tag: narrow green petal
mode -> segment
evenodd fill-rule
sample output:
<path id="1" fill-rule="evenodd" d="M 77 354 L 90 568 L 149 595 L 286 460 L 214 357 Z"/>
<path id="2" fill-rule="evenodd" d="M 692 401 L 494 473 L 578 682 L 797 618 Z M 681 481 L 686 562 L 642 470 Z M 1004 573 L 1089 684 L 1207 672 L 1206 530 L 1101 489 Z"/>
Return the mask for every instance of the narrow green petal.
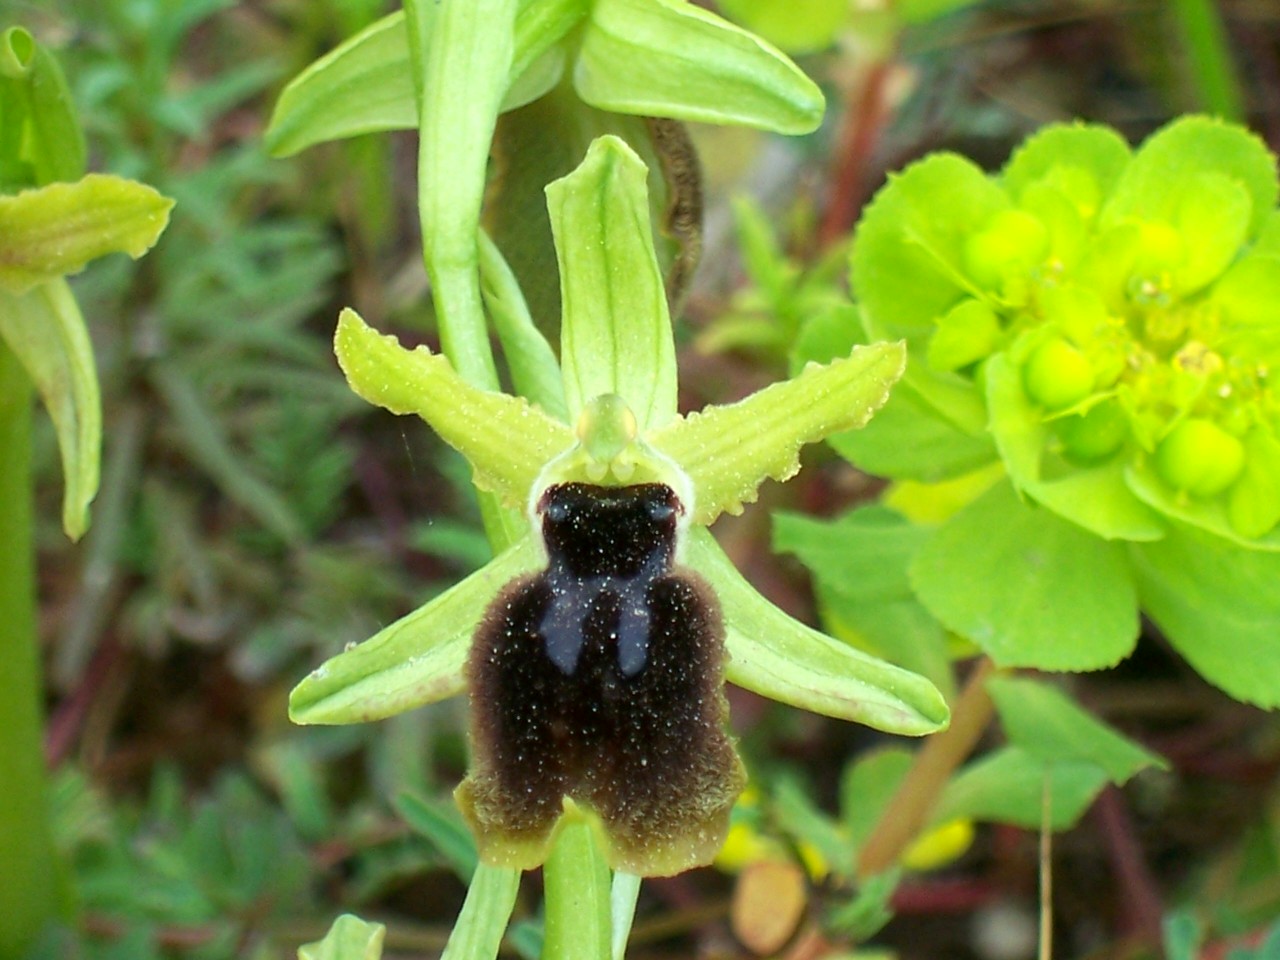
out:
<path id="1" fill-rule="evenodd" d="M 89 505 L 98 488 L 101 435 L 101 403 L 92 347 L 82 316 L 67 283 L 60 278 L 38 286 L 19 297 L 0 290 L 0 335 L 18 358 L 37 389 L 53 421 L 60 450 L 64 475 L 63 526 L 68 536 L 75 541 L 86 531 L 89 521 Z"/>
<path id="2" fill-rule="evenodd" d="M 396 414 L 415 414 L 427 421 L 444 440 L 464 455 L 472 465 L 477 487 L 495 494 L 509 506 L 523 509 L 534 481 L 546 463 L 576 443 L 571 430 L 522 398 L 480 389 L 464 381 L 445 358 L 421 346 L 411 351 L 401 347 L 394 337 L 375 332 L 352 309 L 342 311 L 335 339 L 335 352 L 352 389 L 363 398 Z"/>
<path id="3" fill-rule="evenodd" d="M 850 356 L 824 365 L 811 364 L 794 379 L 774 384 L 731 406 L 713 406 L 676 421 L 644 438 L 652 447 L 680 465 L 693 481 L 696 494 L 692 521 L 707 526 L 723 512 L 740 513 L 744 504 L 755 500 L 758 486 L 767 478 L 786 480 L 799 469 L 798 453 L 801 446 L 865 424 L 887 399 L 891 387 L 905 369 L 906 353 L 903 344 L 883 343 L 854 348 Z"/>
<path id="4" fill-rule="evenodd" d="M 136 259 L 150 249 L 164 229 L 174 202 L 144 184 L 109 175 L 91 174 L 74 183 L 58 183 L 10 196 L 0 196 L 0 287 L 19 294 L 37 284 L 79 271 L 91 260 L 109 253 L 124 252 Z"/>
<path id="5" fill-rule="evenodd" d="M 729 681 L 770 698 L 828 716 L 858 722 L 888 732 L 906 735 L 924 735 L 946 727 L 950 713 L 941 695 L 927 679 L 860 652 L 794 620 L 764 598 L 742 577 L 706 529 L 695 529 L 689 535 L 683 562 L 707 579 L 722 603 L 729 661 L 725 675 Z"/>
<path id="6" fill-rule="evenodd" d="M 503 348 L 504 357 L 516 392 L 542 407 L 551 416 L 567 423 L 567 409 L 560 366 L 554 351 L 533 320 L 518 281 L 499 248 L 485 232 L 481 230 L 479 246 L 482 294 Z"/>
<path id="7" fill-rule="evenodd" d="M 792 135 L 812 132 L 821 122 L 825 102 L 818 87 L 786 56 L 760 38 L 684 0 L 596 0 L 585 30 L 573 80 L 580 95 L 590 105 L 610 111 L 715 123 L 735 123 Z"/>
<path id="8" fill-rule="evenodd" d="M 571 174 L 547 186 L 546 192 L 560 271 L 563 312 L 561 350 L 566 399 L 573 420 L 590 401 L 603 394 L 619 394 L 631 409 L 642 431 L 668 423 L 677 413 L 676 361 L 665 288 L 653 249 L 645 165 L 624 141 L 611 135 L 594 140 L 583 163 Z"/>
<path id="9" fill-rule="evenodd" d="M 379 20 L 310 65 L 289 83 L 278 100 L 265 138 L 275 156 L 289 156 L 317 143 L 374 132 L 416 128 L 418 120 L 404 11 L 398 11 Z M 559 79 L 564 55 L 554 55 L 554 46 L 585 14 L 585 0 L 523 0 L 517 14 L 514 52 L 503 110 L 515 109 L 546 92 Z"/>
<path id="10" fill-rule="evenodd" d="M 536 567 L 542 559 L 540 547 L 532 537 L 525 537 L 478 571 L 412 613 L 383 629 L 370 639 L 330 659 L 301 681 L 290 694 L 290 718 L 298 724 L 335 724 L 358 723 L 384 718 L 461 693 L 465 685 L 463 670 L 472 634 L 494 596 L 508 581 Z"/>

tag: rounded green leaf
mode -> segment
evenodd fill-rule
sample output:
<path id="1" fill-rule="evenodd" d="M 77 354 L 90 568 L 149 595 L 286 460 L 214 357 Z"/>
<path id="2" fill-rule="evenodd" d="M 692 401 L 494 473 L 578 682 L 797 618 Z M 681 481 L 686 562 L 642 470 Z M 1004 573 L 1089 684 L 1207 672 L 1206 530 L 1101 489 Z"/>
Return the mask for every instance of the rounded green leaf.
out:
<path id="1" fill-rule="evenodd" d="M 386 927 L 379 923 L 366 922 L 351 914 L 344 914 L 337 918 L 324 938 L 320 941 L 300 946 L 297 951 L 298 960 L 380 960 Z"/>
<path id="2" fill-rule="evenodd" d="M 1102 540 L 1048 510 L 1022 501 L 1009 483 L 1001 483 L 946 522 L 918 552 L 910 570 L 913 587 L 925 606 L 946 626 L 974 642 L 1000 665 L 1034 667 L 1047 670 L 1090 670 L 1113 666 L 1131 651 L 1138 635 L 1137 597 L 1123 545 Z"/>
<path id="3" fill-rule="evenodd" d="M 1048 126 L 1036 132 L 1014 151 L 1002 173 L 1002 180 L 1015 199 L 1021 200 L 1028 188 L 1035 184 L 1049 183 L 1067 195 L 1088 218 L 1094 216 L 1117 182 L 1130 161 L 1131 151 L 1126 141 L 1110 127 L 1073 123 Z"/>
<path id="4" fill-rule="evenodd" d="M 1170 188 L 1191 181 L 1197 174 L 1223 175 L 1244 188 L 1250 200 L 1249 235 L 1256 235 L 1273 212 L 1280 189 L 1275 159 L 1261 139 L 1240 126 L 1201 116 L 1193 116 L 1178 120 L 1164 127 L 1143 143 L 1117 184 L 1102 213 L 1103 226 L 1115 225 L 1128 218 L 1177 223 L 1177 208 L 1185 199 L 1184 191 Z"/>
<path id="5" fill-rule="evenodd" d="M 1007 194 L 971 161 L 953 154 L 935 154 L 894 175 L 866 209 L 856 231 L 852 257 L 852 283 L 873 337 L 906 336 L 917 341 L 930 332 L 934 321 L 946 313 L 965 295 L 981 295 L 965 271 L 965 247 L 969 238 L 988 224 L 992 217 L 1011 206 Z"/>
<path id="6" fill-rule="evenodd" d="M 1267 709 L 1280 707 L 1280 592 L 1280 553 L 1248 550 L 1190 527 L 1178 526 L 1162 541 L 1133 547 L 1133 557 L 1143 609 L 1160 627 L 1171 644 L 1206 679 L 1235 698 Z"/>

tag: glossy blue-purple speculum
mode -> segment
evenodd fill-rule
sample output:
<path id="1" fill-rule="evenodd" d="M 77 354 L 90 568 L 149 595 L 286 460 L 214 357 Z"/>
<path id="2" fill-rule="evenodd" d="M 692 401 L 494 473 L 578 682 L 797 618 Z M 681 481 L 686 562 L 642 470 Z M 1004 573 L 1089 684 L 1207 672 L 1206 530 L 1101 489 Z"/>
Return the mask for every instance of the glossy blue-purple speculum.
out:
<path id="1" fill-rule="evenodd" d="M 654 483 L 617 488 L 570 482 L 550 487 L 537 503 L 548 567 L 510 582 L 494 600 L 475 635 L 468 666 L 471 693 L 473 769 L 459 791 L 459 801 L 476 834 L 483 859 L 528 868 L 540 862 L 566 796 L 595 813 L 605 827 L 612 867 L 644 875 L 671 874 L 711 860 L 723 841 L 730 809 L 744 782 L 741 767 L 725 730 L 723 627 L 717 599 L 698 575 L 674 564 L 682 506 L 669 486 Z"/>

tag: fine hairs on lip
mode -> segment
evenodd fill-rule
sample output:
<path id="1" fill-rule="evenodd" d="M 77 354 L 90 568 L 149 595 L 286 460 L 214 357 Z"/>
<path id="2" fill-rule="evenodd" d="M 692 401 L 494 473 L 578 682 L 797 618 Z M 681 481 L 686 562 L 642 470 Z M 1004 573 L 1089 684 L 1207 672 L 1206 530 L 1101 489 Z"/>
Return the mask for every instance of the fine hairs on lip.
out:
<path id="1" fill-rule="evenodd" d="M 729 810 L 743 783 L 742 770 L 725 731 L 723 627 L 718 603 L 703 579 L 674 563 L 681 505 L 670 487 L 658 483 L 613 488 L 566 482 L 549 488 L 538 503 L 548 567 L 510 582 L 493 601 L 475 635 L 468 667 L 471 688 L 474 771 L 460 789 L 459 799 L 478 836 L 482 858 L 513 865 L 533 865 L 561 813 L 565 796 L 594 812 L 605 824 L 613 867 L 644 875 L 671 874 L 710 860 L 724 838 Z"/>

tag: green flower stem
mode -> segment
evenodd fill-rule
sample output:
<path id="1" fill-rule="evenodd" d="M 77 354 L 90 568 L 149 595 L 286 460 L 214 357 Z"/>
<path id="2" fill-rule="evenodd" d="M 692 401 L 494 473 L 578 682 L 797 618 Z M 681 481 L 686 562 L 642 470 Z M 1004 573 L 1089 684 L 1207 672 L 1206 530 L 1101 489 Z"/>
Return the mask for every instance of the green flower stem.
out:
<path id="1" fill-rule="evenodd" d="M 545 935 L 543 960 L 609 960 L 612 954 L 611 935 L 611 894 L 610 873 L 605 862 L 595 826 L 582 814 L 570 811 L 566 815 L 544 868 L 545 898 Z"/>
<path id="2" fill-rule="evenodd" d="M 509 919 L 513 909 L 521 875 L 519 870 L 479 864 L 473 876 L 464 904 L 442 956 L 441 960 L 491 960 L 496 957 Z"/>
<path id="3" fill-rule="evenodd" d="M 62 903 L 53 838 L 47 817 L 48 789 L 42 746 L 39 652 L 36 628 L 30 451 L 33 388 L 16 357 L 0 339 L 0 625 L 0 753 L 6 769 L 0 813 L 0 871 L 0 957 L 19 957 L 45 925 L 58 917 Z"/>
<path id="4" fill-rule="evenodd" d="M 986 688 L 986 682 L 995 669 L 994 663 L 984 656 L 970 675 L 952 710 L 950 726 L 947 730 L 930 738 L 916 755 L 912 765 L 858 857 L 857 872 L 860 878 L 865 879 L 879 875 L 897 864 L 904 850 L 920 833 L 939 797 L 952 775 L 974 750 L 993 717 L 994 707 Z"/>

